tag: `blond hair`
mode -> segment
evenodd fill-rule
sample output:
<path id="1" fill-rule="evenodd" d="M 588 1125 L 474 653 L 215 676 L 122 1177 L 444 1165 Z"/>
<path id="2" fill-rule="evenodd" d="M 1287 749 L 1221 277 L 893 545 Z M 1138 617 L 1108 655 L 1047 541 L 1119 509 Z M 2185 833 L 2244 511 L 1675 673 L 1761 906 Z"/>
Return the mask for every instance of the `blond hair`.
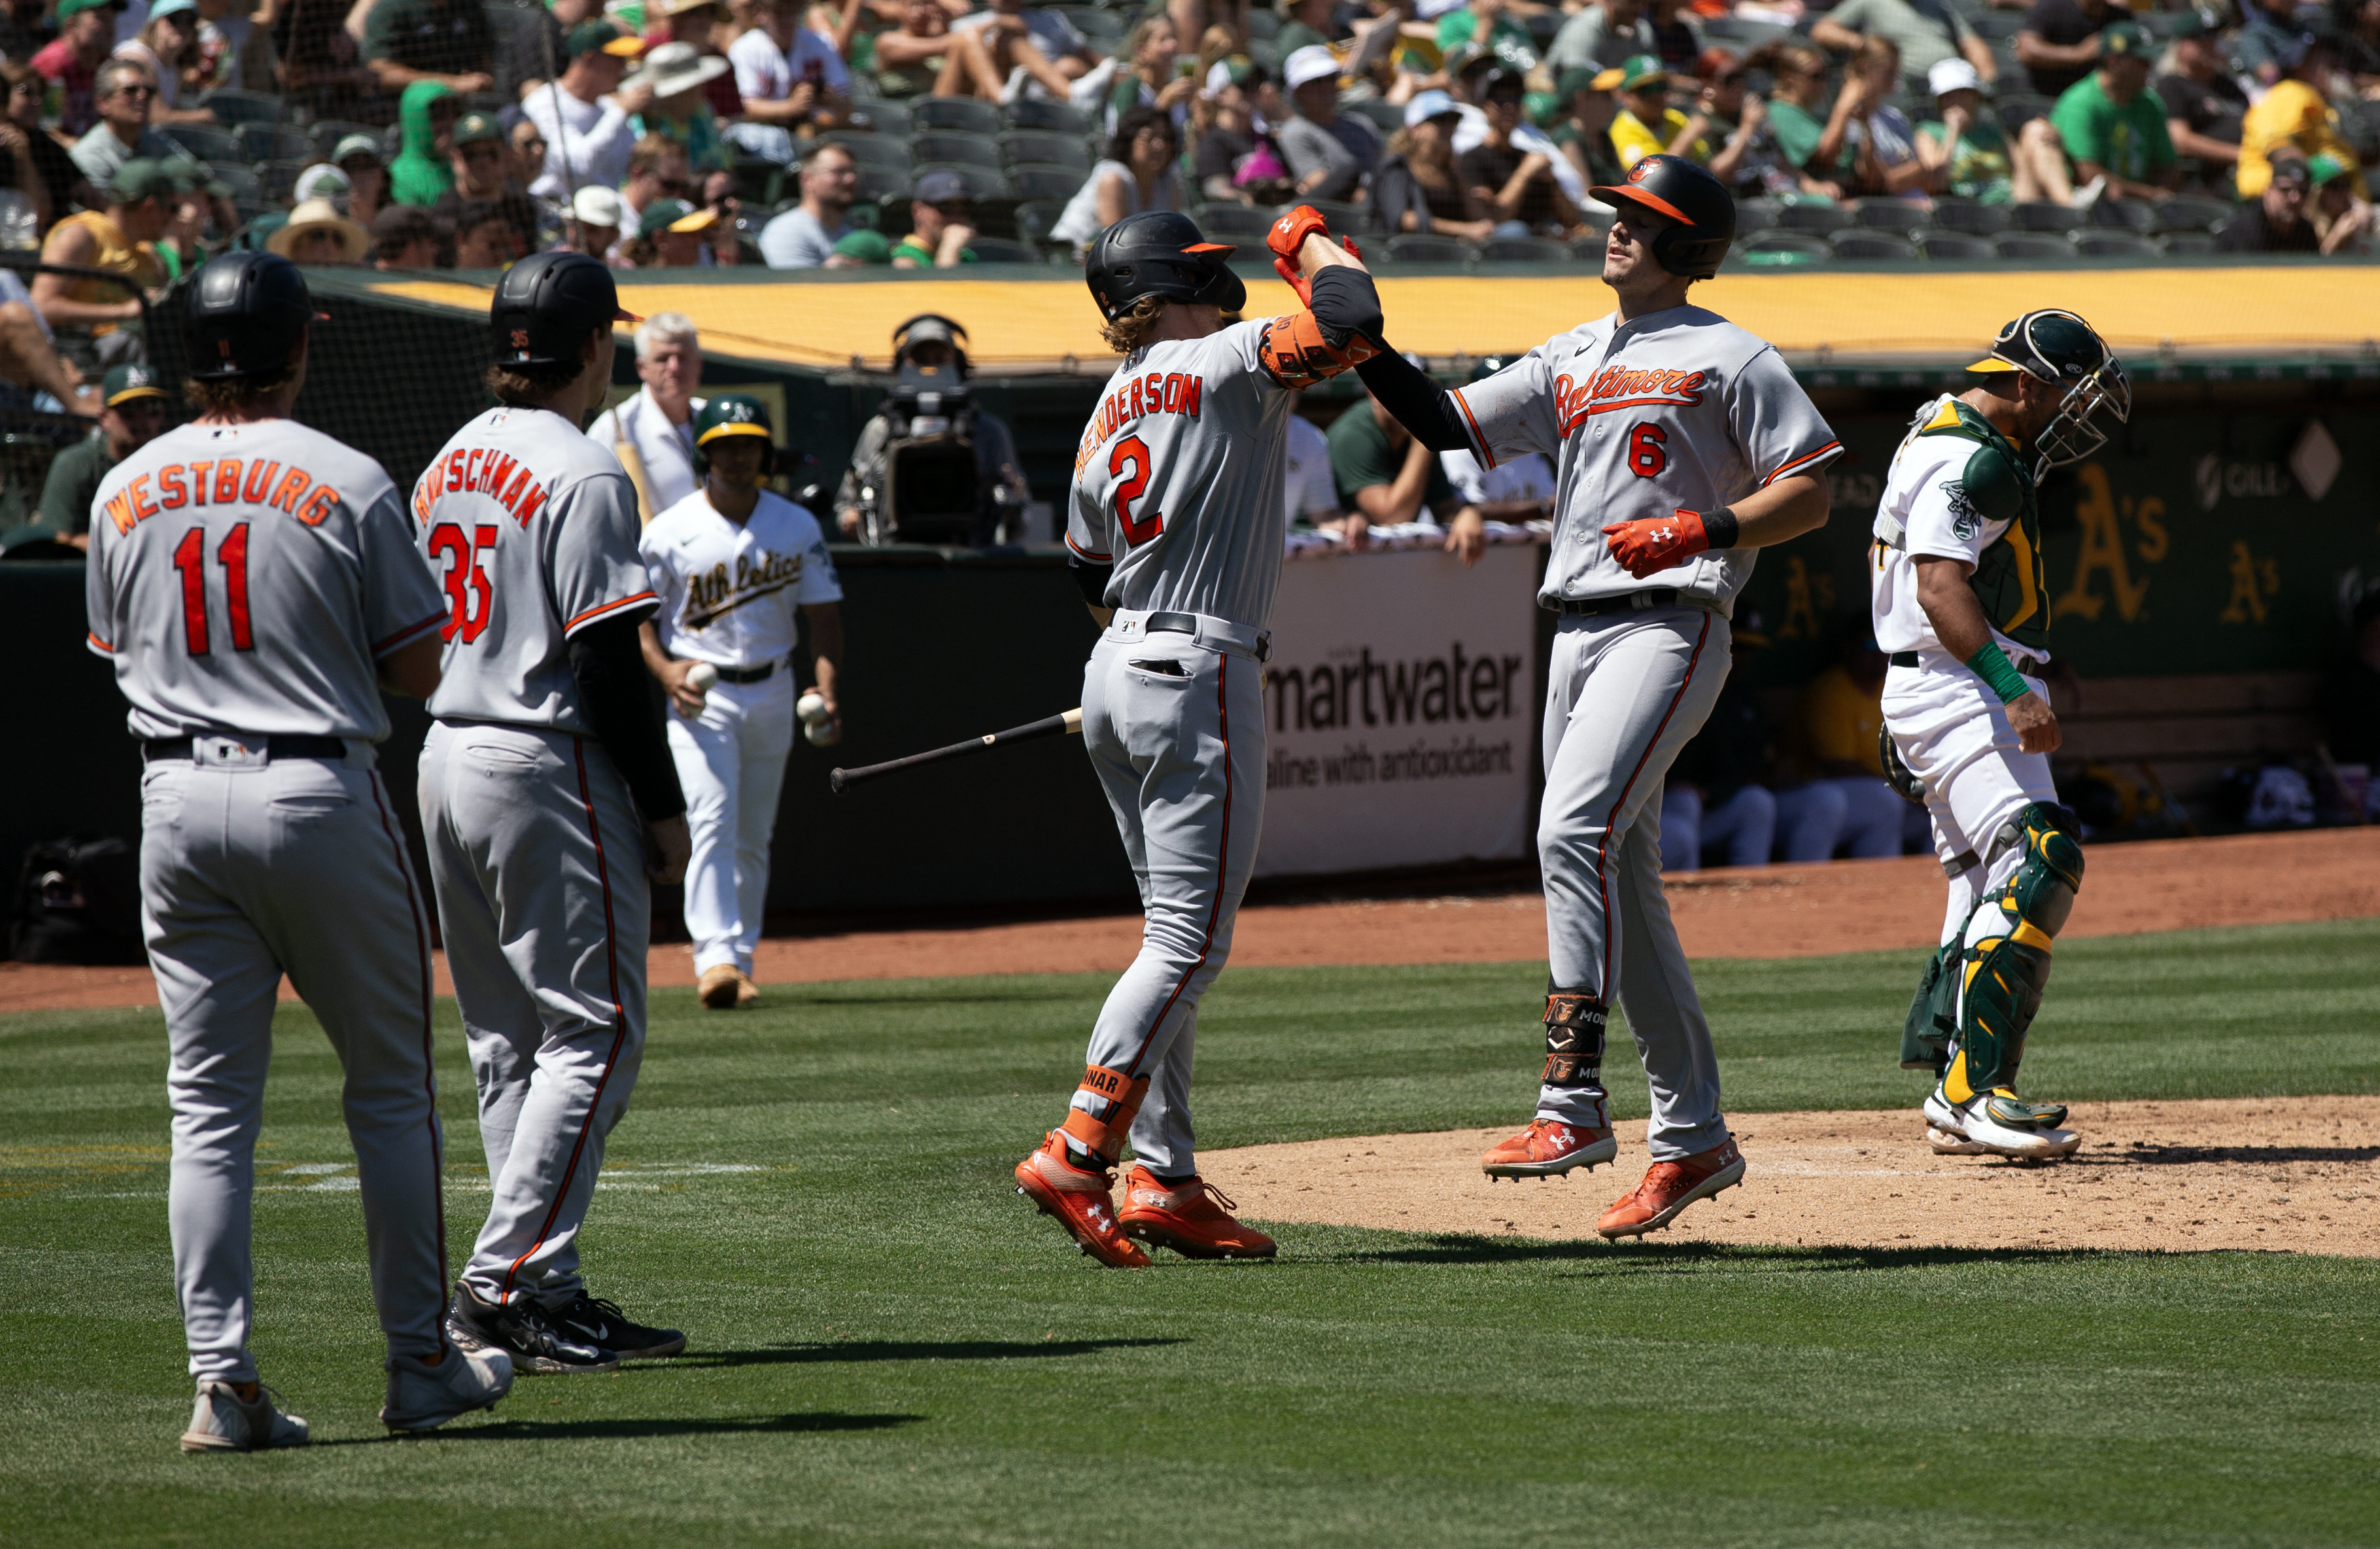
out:
<path id="1" fill-rule="evenodd" d="M 1116 354 L 1127 355 L 1144 347 L 1156 329 L 1158 321 L 1168 302 L 1164 298 L 1151 294 L 1140 297 L 1117 317 L 1102 323 L 1101 335 Z"/>

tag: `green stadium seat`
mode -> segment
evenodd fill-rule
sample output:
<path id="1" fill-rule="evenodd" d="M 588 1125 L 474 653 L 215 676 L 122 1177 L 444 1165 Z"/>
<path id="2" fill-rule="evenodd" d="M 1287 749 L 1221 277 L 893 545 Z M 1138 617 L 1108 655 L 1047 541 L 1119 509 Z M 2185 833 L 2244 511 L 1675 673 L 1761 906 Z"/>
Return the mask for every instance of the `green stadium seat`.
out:
<path id="1" fill-rule="evenodd" d="M 1066 104 L 1026 98 L 1006 105 L 1003 111 L 1007 122 L 1013 128 L 1049 131 L 1086 136 L 1093 132 L 1096 127 L 1091 117 Z"/>
<path id="2" fill-rule="evenodd" d="M 176 124 L 161 132 L 182 147 L 195 159 L 219 165 L 243 164 L 252 159 L 232 131 L 216 126 L 195 123 Z"/>
<path id="3" fill-rule="evenodd" d="M 1388 238 L 1383 246 L 1383 255 L 1392 262 L 1467 264 L 1477 261 L 1481 255 L 1479 249 L 1462 239 L 1436 235 L 1407 234 Z"/>
<path id="4" fill-rule="evenodd" d="M 1945 197 L 1936 201 L 1932 219 L 1934 226 L 1952 232 L 1988 238 L 2010 230 L 2013 223 L 2010 206 L 1983 204 L 1972 200 Z"/>
<path id="5" fill-rule="evenodd" d="M 970 244 L 979 263 L 1028 263 L 1038 264 L 1044 262 L 1043 254 L 1035 247 L 1026 243 L 994 238 L 977 237 Z"/>
<path id="6" fill-rule="evenodd" d="M 2011 233 L 1994 238 L 1993 242 L 1996 252 L 2001 259 L 2027 262 L 2059 262 L 2069 261 L 2075 255 L 2073 246 L 2061 237 L 2051 235 Z"/>
<path id="7" fill-rule="evenodd" d="M 851 116 L 851 128 L 905 140 L 917 130 L 910 110 L 903 104 L 877 99 L 855 109 Z"/>
<path id="8" fill-rule="evenodd" d="M 1784 231 L 1826 236 L 1851 228 L 1856 222 L 1852 211 L 1842 206 L 1825 203 L 1795 203 L 1783 206 L 1778 213 L 1778 227 Z"/>
<path id="9" fill-rule="evenodd" d="M 1005 128 L 997 104 L 971 98 L 927 97 L 913 99 L 908 107 L 914 124 L 919 132 L 932 131 L 994 138 Z"/>
<path id="10" fill-rule="evenodd" d="M 198 104 L 212 110 L 219 123 L 233 125 L 253 122 L 274 124 L 282 119 L 285 109 L 282 97 L 273 94 L 226 88 L 207 94 Z"/>
<path id="11" fill-rule="evenodd" d="M 310 161 L 317 154 L 311 138 L 302 131 L 284 128 L 269 122 L 242 122 L 233 131 L 243 160 L 252 163 L 284 160 Z"/>
<path id="12" fill-rule="evenodd" d="M 913 138 L 910 146 L 914 164 L 944 163 L 979 166 L 996 170 L 1003 165 L 1000 146 L 993 140 L 973 135 L 944 132 L 925 132 Z"/>
<path id="13" fill-rule="evenodd" d="M 2074 234 L 2073 244 L 2078 253 L 2087 257 L 2105 258 L 2151 259 L 2164 256 L 2166 252 L 2148 238 L 2130 233 L 2084 231 Z"/>
<path id="14" fill-rule="evenodd" d="M 1926 213 L 1924 207 L 1906 201 L 1888 198 L 1868 198 L 1858 201 L 1852 208 L 1857 226 L 1863 229 L 1905 234 L 1925 224 Z"/>
<path id="15" fill-rule="evenodd" d="M 1018 195 L 1028 200 L 1070 200 L 1080 189 L 1089 175 L 1088 169 L 1037 163 L 1013 165 L 1005 169 L 1012 187 Z"/>
<path id="16" fill-rule="evenodd" d="M 1272 218 L 1266 211 L 1238 203 L 1210 202 L 1195 206 L 1189 213 L 1209 240 L 1241 244 L 1260 243 L 1269 229 Z"/>
<path id="17" fill-rule="evenodd" d="M 1733 256 L 1742 263 L 1754 267 L 1775 268 L 1812 267 L 1829 262 L 1833 254 L 1828 243 L 1816 236 L 1781 230 L 1764 233 L 1736 244 Z"/>
<path id="18" fill-rule="evenodd" d="M 839 131 L 821 137 L 824 142 L 840 146 L 860 165 L 888 167 L 901 171 L 907 171 L 917 159 L 909 141 L 886 134 L 846 131 Z"/>
<path id="19" fill-rule="evenodd" d="M 1566 244 L 1556 239 L 1532 238 L 1494 238 L 1479 245 L 1479 260 L 1488 263 L 1531 263 L 1569 265 L 1572 257 Z"/>
<path id="20" fill-rule="evenodd" d="M 1929 260 L 1947 262 L 1989 262 L 1998 256 L 1992 242 L 1984 238 L 1937 230 L 1923 230 L 1916 235 L 1915 244 Z"/>
<path id="21" fill-rule="evenodd" d="M 2153 207 L 2155 216 L 2155 231 L 2159 234 L 2180 232 L 2205 232 L 2215 230 L 2234 213 L 2235 206 L 2222 200 L 2187 195 L 2177 195 Z"/>
<path id="22" fill-rule="evenodd" d="M 1836 234 L 1828 239 L 1834 256 L 1840 259 L 1862 261 L 1910 261 L 1921 256 L 1918 250 L 1908 238 L 1882 231 L 1855 229 Z"/>
<path id="23" fill-rule="evenodd" d="M 2034 201 L 2011 205 L 2011 226 L 2016 231 L 2040 233 L 2067 233 L 2083 226 L 2088 219 L 2088 213 L 2044 201 Z"/>
<path id="24" fill-rule="evenodd" d="M 1083 136 L 1050 130 L 1011 130 L 1000 137 L 999 149 L 1005 163 L 1012 166 L 1026 164 L 1074 168 L 1082 174 L 1089 173 L 1094 161 Z"/>

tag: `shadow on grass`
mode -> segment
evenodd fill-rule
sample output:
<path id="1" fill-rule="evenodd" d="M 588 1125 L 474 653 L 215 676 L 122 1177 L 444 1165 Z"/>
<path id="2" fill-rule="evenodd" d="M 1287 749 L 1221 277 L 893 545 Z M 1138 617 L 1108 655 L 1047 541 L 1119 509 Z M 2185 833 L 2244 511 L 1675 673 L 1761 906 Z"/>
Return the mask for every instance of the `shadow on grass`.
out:
<path id="1" fill-rule="evenodd" d="M 1695 1241 L 1668 1243 L 1513 1239 L 1463 1234 L 1440 1234 L 1414 1246 L 1347 1253 L 1330 1262 L 1431 1265 L 1575 1262 L 1613 1274 L 1774 1274 L 1834 1273 L 1981 1264 L 2024 1266 L 2129 1256 L 2131 1250 L 2006 1249 L 1752 1246 Z"/>
<path id="2" fill-rule="evenodd" d="M 1025 1341 L 849 1341 L 797 1344 L 759 1349 L 708 1352 L 623 1368 L 627 1372 L 710 1367 L 735 1367 L 756 1365 L 907 1361 L 973 1361 L 1075 1357 L 1110 1349 L 1155 1348 L 1188 1342 L 1179 1338 L 1136 1338 Z"/>
<path id="3" fill-rule="evenodd" d="M 798 1412 L 743 1417 L 524 1421 L 504 1420 L 429 1433 L 420 1435 L 344 1438 L 317 1443 L 316 1446 L 378 1445 L 402 1442 L 416 1443 L 481 1441 L 589 1440 L 707 1435 L 864 1432 L 892 1429 L 925 1421 L 929 1417 L 913 1414 L 860 1414 L 832 1412 Z"/>

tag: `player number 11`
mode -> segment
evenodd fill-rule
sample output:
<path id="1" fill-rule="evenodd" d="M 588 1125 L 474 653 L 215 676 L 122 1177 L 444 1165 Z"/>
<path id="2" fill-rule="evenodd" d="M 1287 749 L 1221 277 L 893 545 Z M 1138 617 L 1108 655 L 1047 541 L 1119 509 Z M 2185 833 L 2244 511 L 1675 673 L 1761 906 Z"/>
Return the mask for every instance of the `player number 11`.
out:
<path id="1" fill-rule="evenodd" d="M 193 658 L 210 653 L 210 632 L 204 566 L 204 528 L 192 528 L 174 550 L 174 563 L 181 577 L 185 616 L 185 634 L 188 652 Z M 237 523 L 217 546 L 215 558 L 225 570 L 225 587 L 234 650 L 243 652 L 254 649 L 249 595 L 247 561 L 249 523 Z"/>

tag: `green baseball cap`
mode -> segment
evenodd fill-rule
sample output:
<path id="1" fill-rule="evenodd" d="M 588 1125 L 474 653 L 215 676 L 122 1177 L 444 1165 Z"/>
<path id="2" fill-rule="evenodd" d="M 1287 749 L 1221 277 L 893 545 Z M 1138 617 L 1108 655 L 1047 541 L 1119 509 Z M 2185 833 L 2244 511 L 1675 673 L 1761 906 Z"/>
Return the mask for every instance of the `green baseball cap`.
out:
<path id="1" fill-rule="evenodd" d="M 107 372 L 103 380 L 103 400 L 107 407 L 113 408 L 134 399 L 145 397 L 165 398 L 170 396 L 157 383 L 153 370 L 145 364 L 127 363 L 117 365 Z"/>
<path id="2" fill-rule="evenodd" d="M 58 0 L 55 15 L 57 21 L 62 23 L 73 16 L 83 11 L 101 8 L 125 9 L 126 0 Z"/>
<path id="3" fill-rule="evenodd" d="M 110 199 L 120 204 L 135 204 L 152 197 L 175 195 L 187 190 L 184 183 L 164 163 L 146 158 L 135 158 L 126 161 L 117 171 L 110 186 Z"/>
<path id="4" fill-rule="evenodd" d="M 731 393 L 711 397 L 695 418 L 693 428 L 698 447 L 725 436 L 747 435 L 773 439 L 768 409 L 759 399 L 746 394 Z"/>
<path id="5" fill-rule="evenodd" d="M 477 142 L 504 140 L 505 133 L 496 118 L 484 113 L 471 112 L 458 119 L 453 131 L 452 143 L 456 146 Z"/>
<path id="6" fill-rule="evenodd" d="M 665 230 L 683 232 L 699 231 L 716 224 L 719 217 L 717 211 L 709 207 L 697 208 L 676 199 L 656 200 L 638 213 L 638 230 L 640 236 L 650 237 Z"/>
<path id="7" fill-rule="evenodd" d="M 2223 24 L 2221 15 L 2204 6 L 2197 6 L 2175 13 L 2168 27 L 2168 36 L 2177 40 L 2210 35 L 2220 31 Z"/>
<path id="8" fill-rule="evenodd" d="M 886 237 L 873 230 L 862 228 L 852 232 L 839 240 L 832 250 L 834 255 L 856 259 L 867 263 L 890 263 L 892 245 Z"/>
<path id="9" fill-rule="evenodd" d="M 2155 45 L 2143 29 L 2130 21 L 2118 21 L 2107 25 L 2100 33 L 2102 58 L 2149 56 L 2155 52 Z"/>
<path id="10" fill-rule="evenodd" d="M 599 51 L 624 59 L 632 59 L 641 53 L 644 45 L 640 39 L 627 36 L 607 22 L 599 19 L 586 21 L 569 30 L 565 39 L 564 53 L 565 62 L 575 60 L 589 53 Z"/>
<path id="11" fill-rule="evenodd" d="M 1627 59 L 1621 68 L 1621 79 L 1618 83 L 1619 90 L 1633 91 L 1647 85 L 1668 81 L 1669 74 L 1658 56 L 1649 55 L 1639 55 Z"/>
<path id="12" fill-rule="evenodd" d="M 176 180 L 179 191 L 199 191 L 215 197 L 233 198 L 233 187 L 215 176 L 211 166 L 205 163 L 186 155 L 178 155 L 164 159 L 159 164 L 169 177 Z"/>

